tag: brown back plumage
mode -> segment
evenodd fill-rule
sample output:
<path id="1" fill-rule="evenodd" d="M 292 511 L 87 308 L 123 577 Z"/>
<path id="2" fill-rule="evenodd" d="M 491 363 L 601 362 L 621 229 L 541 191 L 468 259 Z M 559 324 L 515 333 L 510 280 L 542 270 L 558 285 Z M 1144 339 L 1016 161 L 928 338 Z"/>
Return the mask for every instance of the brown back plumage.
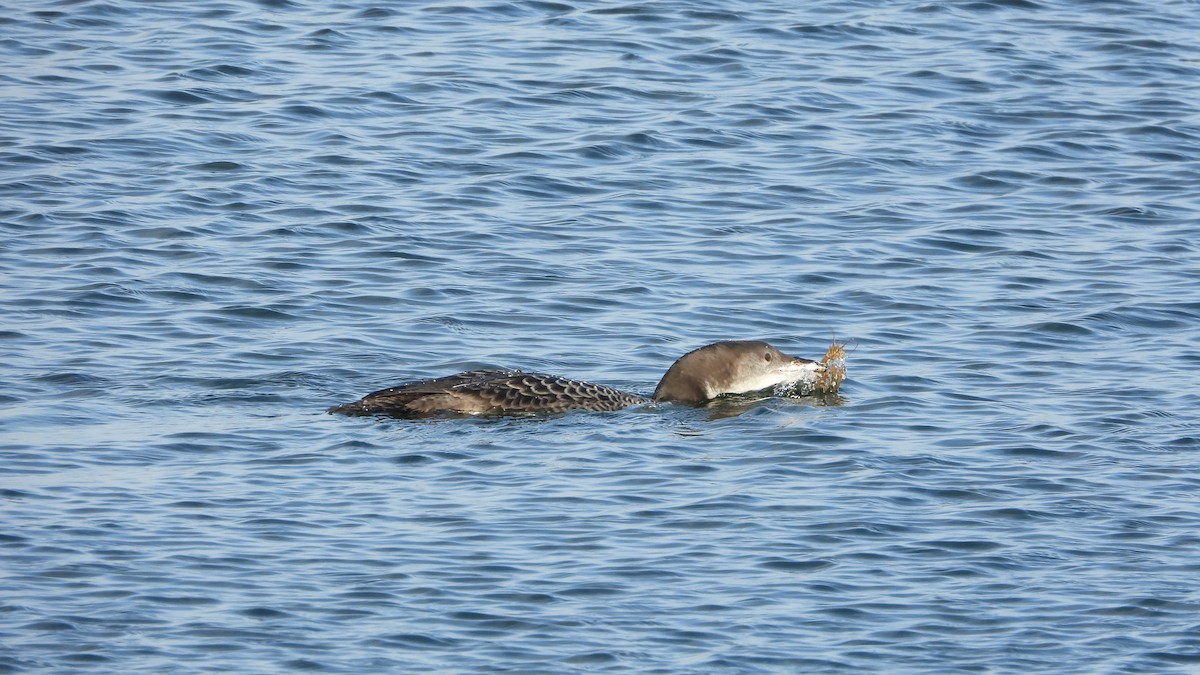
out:
<path id="1" fill-rule="evenodd" d="M 368 394 L 358 401 L 330 408 L 329 412 L 357 415 L 387 415 L 403 417 L 420 417 L 443 413 L 510 413 L 555 413 L 575 409 L 598 411 L 618 410 L 637 403 L 645 403 L 647 399 L 606 386 L 556 376 L 513 370 L 477 370 L 401 385 Z"/>

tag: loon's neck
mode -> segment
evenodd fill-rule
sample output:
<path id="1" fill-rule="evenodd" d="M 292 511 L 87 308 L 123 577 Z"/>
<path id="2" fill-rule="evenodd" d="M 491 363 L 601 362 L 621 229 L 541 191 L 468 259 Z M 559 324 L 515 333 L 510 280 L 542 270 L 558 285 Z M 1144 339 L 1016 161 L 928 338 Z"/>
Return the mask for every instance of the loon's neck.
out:
<path id="1" fill-rule="evenodd" d="M 715 349 L 710 346 L 687 353 L 678 359 L 668 370 L 658 384 L 653 395 L 653 400 L 661 402 L 672 402 L 690 405 L 696 405 L 713 398 L 727 388 L 728 384 L 734 377 L 734 363 L 722 349 Z"/>

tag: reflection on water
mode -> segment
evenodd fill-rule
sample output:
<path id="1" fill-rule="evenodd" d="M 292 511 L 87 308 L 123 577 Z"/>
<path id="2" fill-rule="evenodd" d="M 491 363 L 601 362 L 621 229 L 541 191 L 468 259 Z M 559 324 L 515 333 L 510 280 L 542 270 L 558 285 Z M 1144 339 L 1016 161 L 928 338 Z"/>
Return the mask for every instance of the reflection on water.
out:
<path id="1" fill-rule="evenodd" d="M 708 403 L 705 407 L 709 413 L 708 419 L 715 420 L 736 417 L 758 407 L 766 405 L 769 409 L 778 410 L 793 406 L 809 406 L 814 407 L 841 406 L 847 403 L 846 398 L 839 394 L 810 394 L 805 395 L 765 398 L 760 398 L 752 396 L 731 396 L 718 398 Z"/>

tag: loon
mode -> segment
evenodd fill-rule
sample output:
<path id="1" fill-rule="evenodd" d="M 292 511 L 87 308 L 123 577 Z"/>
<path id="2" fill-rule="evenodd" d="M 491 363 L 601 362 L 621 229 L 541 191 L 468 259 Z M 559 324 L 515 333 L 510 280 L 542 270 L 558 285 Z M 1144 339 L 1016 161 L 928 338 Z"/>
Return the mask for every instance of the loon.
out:
<path id="1" fill-rule="evenodd" d="M 693 350 L 676 360 L 659 383 L 650 399 L 606 386 L 551 375 L 515 370 L 473 370 L 438 378 L 409 383 L 373 392 L 354 402 L 331 407 L 326 412 L 353 415 L 381 415 L 397 417 L 427 417 L 442 414 L 499 414 L 561 413 L 569 410 L 613 411 L 637 404 L 667 402 L 696 406 L 723 395 L 747 394 L 769 390 L 774 394 L 823 392 L 835 394 L 845 374 L 841 361 L 819 362 L 787 355 L 764 341 L 721 341 Z"/>

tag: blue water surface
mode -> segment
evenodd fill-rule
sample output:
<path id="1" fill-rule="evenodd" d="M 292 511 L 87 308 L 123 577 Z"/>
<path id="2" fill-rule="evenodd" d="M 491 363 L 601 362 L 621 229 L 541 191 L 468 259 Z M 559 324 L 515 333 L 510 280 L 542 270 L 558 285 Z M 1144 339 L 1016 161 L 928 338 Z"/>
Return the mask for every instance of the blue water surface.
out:
<path id="1" fill-rule="evenodd" d="M 995 672 L 1194 672 L 1200 661 L 1200 30 L 1200 6 L 1188 1 L 938 0 L 923 3 L 489 0 L 378 2 L 64 0 L 6 3 L 0 17 L 0 672 Z M 765 338 L 788 352 L 816 359 L 833 339 L 852 341 L 840 399 L 773 399 L 703 410 L 666 405 L 550 417 L 413 421 L 327 416 L 324 408 L 389 385 L 475 367 L 526 367 L 648 392 L 675 357 L 708 341 Z"/>

